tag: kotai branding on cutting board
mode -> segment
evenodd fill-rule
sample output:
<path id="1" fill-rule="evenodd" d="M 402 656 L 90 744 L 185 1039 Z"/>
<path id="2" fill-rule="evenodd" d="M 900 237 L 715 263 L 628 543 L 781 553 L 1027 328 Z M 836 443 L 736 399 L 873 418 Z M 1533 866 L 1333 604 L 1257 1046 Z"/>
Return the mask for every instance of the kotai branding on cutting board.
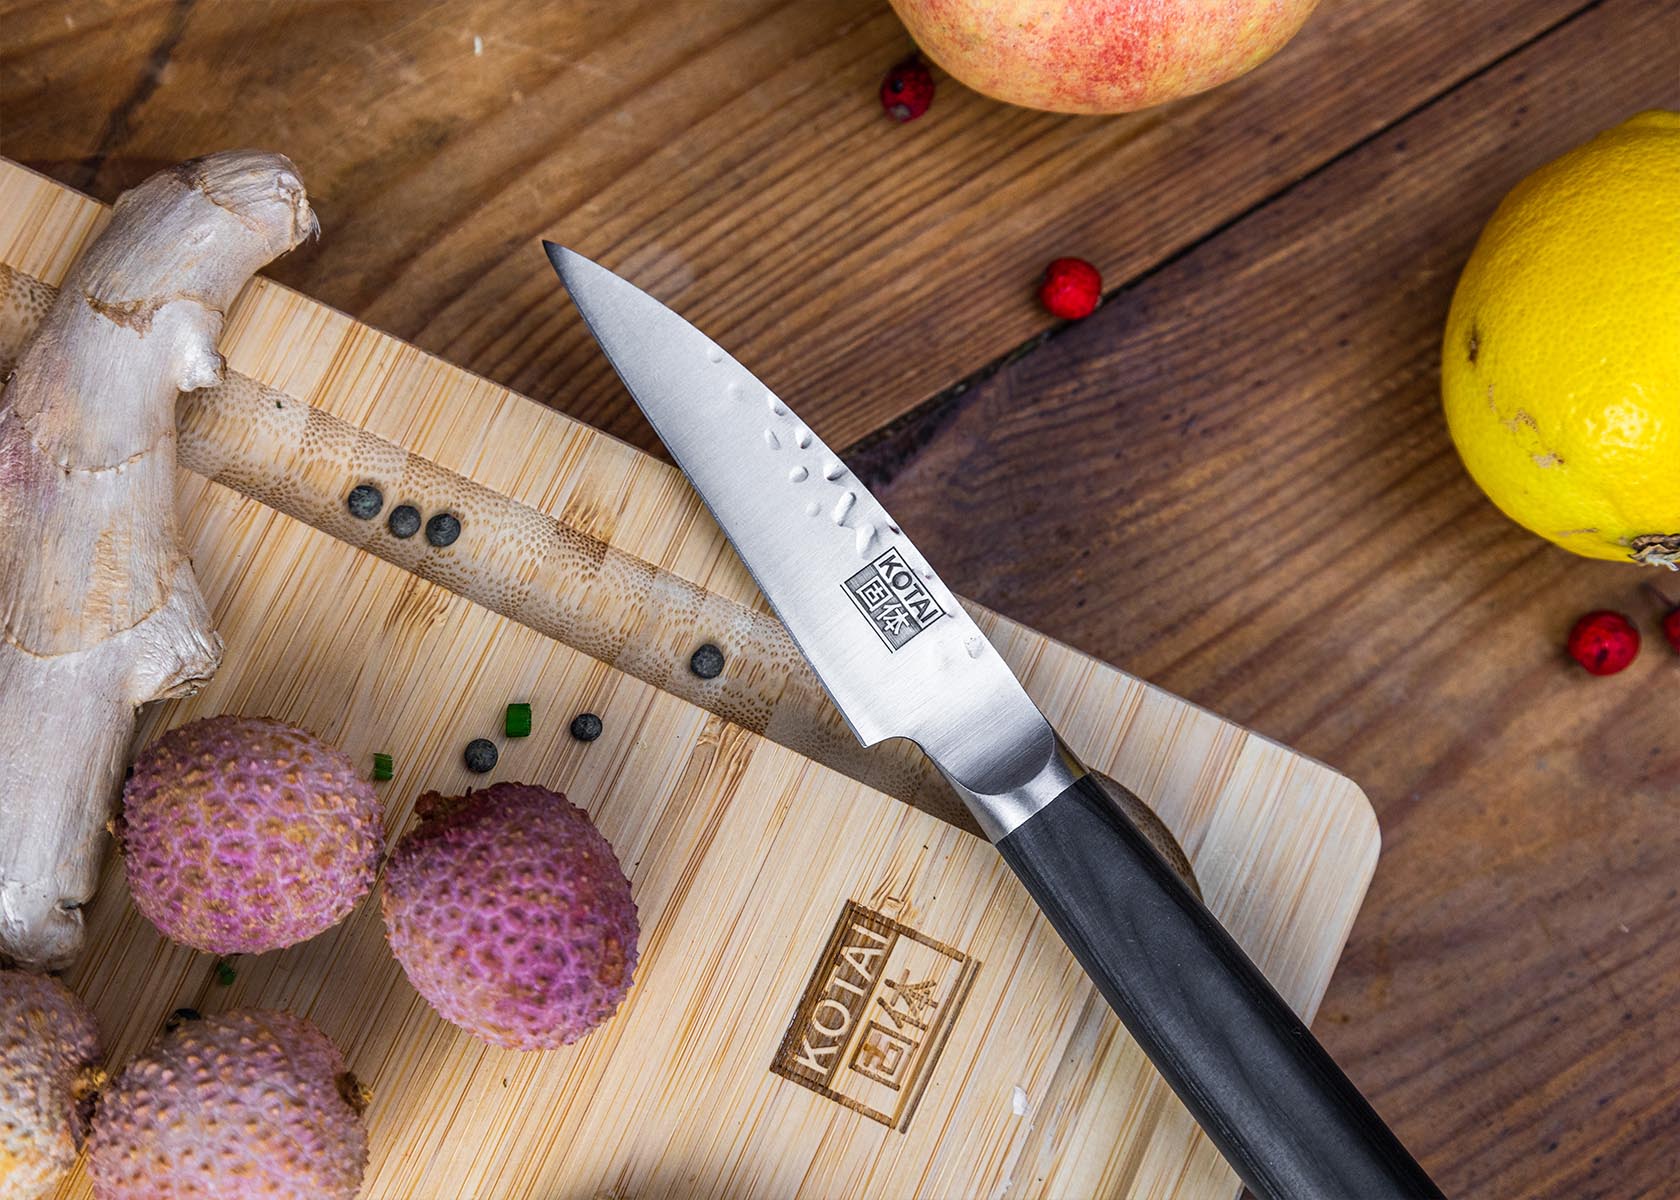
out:
<path id="1" fill-rule="evenodd" d="M 774 1072 L 901 1131 L 907 1127 L 980 963 L 973 958 L 850 900 L 844 905 L 771 1067 Z"/>

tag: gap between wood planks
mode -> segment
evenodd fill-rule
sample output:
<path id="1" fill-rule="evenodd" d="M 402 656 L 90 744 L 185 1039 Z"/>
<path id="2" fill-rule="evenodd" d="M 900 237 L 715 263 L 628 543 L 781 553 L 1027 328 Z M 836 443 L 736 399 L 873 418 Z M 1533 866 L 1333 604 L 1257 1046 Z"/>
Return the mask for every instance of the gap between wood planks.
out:
<path id="1" fill-rule="evenodd" d="M 85 193 L 92 188 L 111 153 L 121 147 L 130 138 L 132 117 L 158 88 L 178 46 L 184 37 L 197 0 L 174 0 L 164 32 L 147 56 L 144 72 L 133 88 L 112 111 L 91 154 L 77 168 L 68 181 Z"/>
<path id="2" fill-rule="evenodd" d="M 841 454 L 856 477 L 869 489 L 882 488 L 916 460 L 922 450 L 932 442 L 958 412 L 958 400 L 967 392 L 1020 361 L 1072 328 L 1075 322 L 1060 321 L 1048 327 L 845 448 Z M 1104 308 L 1121 294 L 1137 288 L 1213 242 L 1267 206 L 1277 202 L 1348 157 L 1381 140 L 1402 125 L 1459 90 L 1602 6 L 1603 0 L 1590 0 L 1537 33 L 1515 44 L 1433 94 L 1246 207 L 1104 292 L 1102 304 L 1090 320 L 1101 320 Z"/>

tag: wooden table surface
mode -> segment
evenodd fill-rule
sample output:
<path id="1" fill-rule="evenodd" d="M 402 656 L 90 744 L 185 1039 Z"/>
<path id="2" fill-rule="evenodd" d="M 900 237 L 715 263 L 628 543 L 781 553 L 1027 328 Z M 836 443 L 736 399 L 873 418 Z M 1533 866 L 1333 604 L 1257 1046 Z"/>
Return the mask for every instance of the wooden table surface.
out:
<path id="1" fill-rule="evenodd" d="M 656 444 L 561 297 L 534 240 L 542 234 L 604 259 L 704 324 L 855 460 L 955 589 L 1331 763 L 1366 787 L 1385 829 L 1385 853 L 1316 1031 L 1452 1196 L 1672 1197 L 1680 1166 L 1680 664 L 1657 639 L 1623 676 L 1592 680 L 1558 649 L 1573 617 L 1594 606 L 1657 615 L 1648 582 L 1680 601 L 1680 578 L 1573 558 L 1508 524 L 1476 491 L 1451 452 L 1437 402 L 1438 338 L 1457 271 L 1498 197 L 1532 168 L 1643 107 L 1680 107 L 1680 0 L 1326 0 L 1295 42 L 1256 73 L 1212 93 L 1125 118 L 1066 118 L 1004 107 L 940 77 L 932 112 L 905 127 L 883 119 L 874 90 L 910 42 L 884 2 L 859 0 L 601 4 L 0 0 L 0 151 L 106 200 L 170 160 L 237 144 L 282 149 L 299 163 L 326 232 L 272 269 L 278 279 L 649 449 Z M 1031 290 L 1044 261 L 1067 253 L 1099 263 L 1111 294 L 1092 319 L 1061 327 L 1036 308 Z"/>

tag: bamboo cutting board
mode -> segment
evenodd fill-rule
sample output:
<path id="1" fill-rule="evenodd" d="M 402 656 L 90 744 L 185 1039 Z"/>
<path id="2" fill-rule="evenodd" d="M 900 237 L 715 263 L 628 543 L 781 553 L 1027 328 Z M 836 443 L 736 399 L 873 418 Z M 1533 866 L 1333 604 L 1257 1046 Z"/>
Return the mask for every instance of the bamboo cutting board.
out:
<path id="1" fill-rule="evenodd" d="M 289 951 L 240 960 L 231 986 L 216 983 L 213 959 L 164 942 L 127 902 L 120 865 L 108 865 L 72 984 L 94 1004 L 114 1066 L 141 1050 L 174 1008 L 285 1007 L 317 1020 L 372 1089 L 369 1200 L 600 1197 L 1233 1197 L 1236 1180 L 1101 1002 L 989 846 L 934 814 L 896 799 L 702 707 L 680 668 L 693 644 L 730 641 L 697 606 L 694 627 L 647 632 L 673 658 L 672 674 L 613 667 L 186 469 L 179 479 L 182 529 L 227 646 L 223 668 L 200 696 L 150 712 L 143 734 L 216 711 L 270 713 L 316 729 L 366 765 L 376 750 L 394 754 L 397 778 L 382 787 L 390 838 L 408 827 L 417 794 L 484 783 L 459 765 L 466 740 L 498 735 L 504 704 L 528 699 L 537 714 L 531 738 L 505 742 L 493 779 L 523 779 L 562 789 L 591 812 L 630 873 L 644 931 L 635 988 L 615 1019 L 573 1047 L 536 1055 L 490 1049 L 439 1021 L 410 989 L 384 946 L 376 893 L 342 926 Z M 1301 1014 L 1316 1009 L 1374 867 L 1379 839 L 1370 807 L 1355 785 L 1327 768 L 992 613 L 981 624 L 1076 752 L 1150 802 L 1188 851 L 1208 902 Z M 359 427 L 543 512 L 737 610 L 763 614 L 763 600 L 674 469 L 266 281 L 255 282 L 230 314 L 223 348 L 231 369 L 328 418 Z M 103 219 L 100 206 L 14 165 L 0 163 L 0 262 L 54 285 Z M 586 745 L 567 736 L 572 715 L 600 713 L 605 734 Z M 59 1195 L 90 1194 L 79 1173 Z"/>

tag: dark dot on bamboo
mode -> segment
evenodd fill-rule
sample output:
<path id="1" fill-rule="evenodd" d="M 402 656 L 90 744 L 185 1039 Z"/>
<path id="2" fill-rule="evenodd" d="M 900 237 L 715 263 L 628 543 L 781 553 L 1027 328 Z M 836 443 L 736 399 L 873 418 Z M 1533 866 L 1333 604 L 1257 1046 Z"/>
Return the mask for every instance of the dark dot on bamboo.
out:
<path id="1" fill-rule="evenodd" d="M 411 537 L 420 530 L 421 518 L 419 511 L 413 506 L 405 504 L 394 507 L 388 519 L 388 527 L 393 536 L 402 539 Z"/>
<path id="2" fill-rule="evenodd" d="M 711 643 L 706 643 L 697 648 L 691 657 L 689 666 L 692 673 L 701 679 L 714 679 L 722 673 L 725 663 L 725 657 L 720 648 Z"/>
<path id="3" fill-rule="evenodd" d="M 445 547 L 455 542 L 460 535 L 461 527 L 460 520 L 450 513 L 438 513 L 429 519 L 425 527 L 426 540 L 432 545 L 438 547 Z"/>
<path id="4" fill-rule="evenodd" d="M 383 497 L 381 492 L 376 486 L 369 484 L 361 484 L 351 489 L 346 498 L 346 505 L 352 516 L 361 520 L 367 520 L 377 516 L 383 506 Z"/>

